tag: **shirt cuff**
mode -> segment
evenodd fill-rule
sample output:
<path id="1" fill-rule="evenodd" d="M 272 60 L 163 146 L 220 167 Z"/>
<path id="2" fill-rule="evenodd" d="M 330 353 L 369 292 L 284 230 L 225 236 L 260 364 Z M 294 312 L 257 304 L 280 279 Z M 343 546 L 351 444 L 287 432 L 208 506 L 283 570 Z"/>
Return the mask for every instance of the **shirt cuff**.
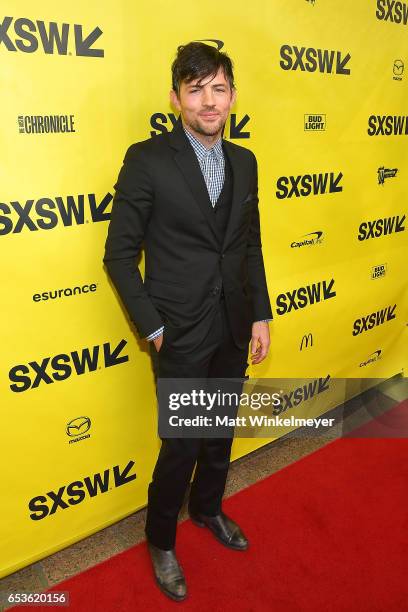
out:
<path id="1" fill-rule="evenodd" d="M 160 328 L 148 335 L 145 339 L 148 341 L 150 341 L 162 334 L 163 330 L 164 330 L 164 326 L 161 326 Z"/>
<path id="2" fill-rule="evenodd" d="M 265 322 L 269 322 L 273 320 L 274 319 L 263 319 L 265 320 L 255 321 L 256 322 L 262 322 L 260 321 Z"/>

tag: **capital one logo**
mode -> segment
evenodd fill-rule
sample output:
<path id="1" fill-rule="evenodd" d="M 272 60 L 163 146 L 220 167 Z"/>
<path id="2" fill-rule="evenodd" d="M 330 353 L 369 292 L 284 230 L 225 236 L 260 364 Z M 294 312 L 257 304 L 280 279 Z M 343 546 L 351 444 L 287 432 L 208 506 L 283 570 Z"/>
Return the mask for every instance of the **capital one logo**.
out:
<path id="1" fill-rule="evenodd" d="M 97 25 L 91 31 L 87 28 L 85 33 L 82 25 L 65 23 L 59 24 L 53 21 L 47 22 L 40 20 L 33 21 L 25 17 L 14 18 L 6 15 L 0 25 L 0 50 L 6 50 L 12 52 L 34 53 L 41 49 L 45 54 L 68 55 L 73 55 L 85 57 L 104 57 L 104 49 L 92 47 L 103 32 Z"/>

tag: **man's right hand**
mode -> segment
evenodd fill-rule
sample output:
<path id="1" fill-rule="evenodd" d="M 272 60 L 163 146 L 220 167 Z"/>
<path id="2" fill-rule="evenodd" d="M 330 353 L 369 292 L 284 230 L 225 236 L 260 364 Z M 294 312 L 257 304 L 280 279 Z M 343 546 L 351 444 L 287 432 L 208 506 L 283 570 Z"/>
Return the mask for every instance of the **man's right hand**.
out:
<path id="1" fill-rule="evenodd" d="M 155 345 L 156 351 L 159 352 L 163 341 L 163 333 L 157 337 L 153 339 L 153 341 Z"/>

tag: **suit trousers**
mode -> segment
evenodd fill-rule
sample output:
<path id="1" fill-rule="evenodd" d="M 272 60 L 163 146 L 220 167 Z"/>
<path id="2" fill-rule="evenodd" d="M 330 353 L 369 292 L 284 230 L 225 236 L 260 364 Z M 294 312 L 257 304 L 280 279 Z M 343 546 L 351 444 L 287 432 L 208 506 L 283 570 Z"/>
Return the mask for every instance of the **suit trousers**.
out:
<path id="1" fill-rule="evenodd" d="M 163 438 L 159 454 L 148 489 L 148 502 L 145 529 L 147 540 L 163 550 L 170 550 L 175 546 L 178 515 L 195 467 L 196 467 L 189 497 L 189 509 L 212 517 L 220 512 L 230 461 L 232 437 L 226 438 Z M 221 294 L 212 326 L 204 341 L 193 354 L 183 356 L 172 354 L 171 347 L 164 342 L 158 352 L 152 340 L 149 344 L 156 384 L 158 377 L 179 378 L 244 378 L 248 363 L 248 349 L 242 350 L 235 345 L 229 325 L 225 302 Z"/>

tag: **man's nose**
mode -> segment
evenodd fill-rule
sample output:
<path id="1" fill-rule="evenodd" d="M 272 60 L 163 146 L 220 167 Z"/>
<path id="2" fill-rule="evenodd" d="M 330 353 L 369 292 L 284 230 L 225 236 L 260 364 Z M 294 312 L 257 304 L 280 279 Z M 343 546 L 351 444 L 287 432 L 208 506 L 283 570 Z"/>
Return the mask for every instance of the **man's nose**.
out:
<path id="1" fill-rule="evenodd" d="M 208 106 L 214 106 L 215 104 L 214 95 L 212 90 L 210 89 L 203 88 L 203 94 L 202 101 L 203 105 Z"/>

